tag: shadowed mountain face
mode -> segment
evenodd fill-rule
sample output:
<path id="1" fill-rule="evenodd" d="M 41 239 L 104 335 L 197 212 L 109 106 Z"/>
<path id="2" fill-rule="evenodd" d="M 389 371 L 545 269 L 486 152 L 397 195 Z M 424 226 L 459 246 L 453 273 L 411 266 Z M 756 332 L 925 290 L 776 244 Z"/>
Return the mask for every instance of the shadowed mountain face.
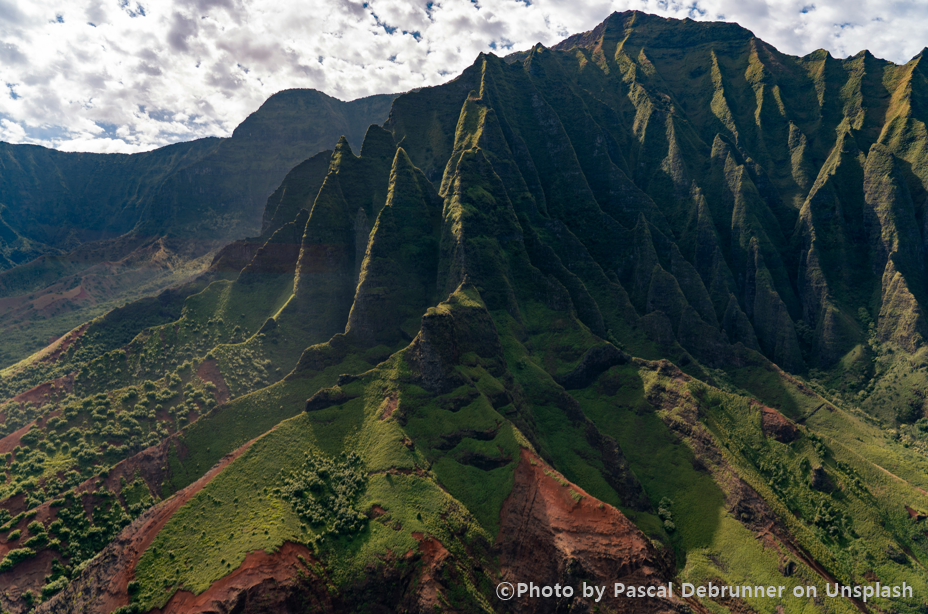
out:
<path id="1" fill-rule="evenodd" d="M 497 144 L 481 147 L 499 156 L 497 173 L 511 186 L 518 184 L 525 196 L 512 199 L 518 215 L 565 228 L 614 285 L 622 285 L 635 312 L 626 324 L 641 327 L 654 342 L 678 342 L 687 352 L 713 367 L 731 361 L 722 346 L 736 342 L 760 351 L 788 371 L 803 371 L 807 366 L 830 367 L 868 337 L 860 314 L 876 322 L 878 336 L 915 351 L 924 339 L 925 204 L 928 175 L 921 94 L 926 85 L 921 56 L 900 67 L 866 54 L 838 61 L 822 50 L 801 58 L 783 55 L 738 25 L 669 21 L 639 13 L 616 14 L 592 31 L 569 38 L 552 49 L 537 48 L 504 61 L 486 55 L 451 84 L 404 96 L 396 102 L 388 126 L 416 165 L 437 182 L 454 153 L 451 135 L 467 118 L 458 112 L 465 90 L 473 106 L 492 114 Z M 602 284 L 562 258 L 589 288 Z M 604 316 L 615 306 L 597 301 Z"/>
<path id="2" fill-rule="evenodd" d="M 342 134 L 358 144 L 367 126 L 386 117 L 392 96 L 377 96 L 346 103 L 312 90 L 288 90 L 274 95 L 225 139 L 207 138 L 137 154 L 64 153 L 36 146 L 1 144 L 0 159 L 0 202 L 3 206 L 0 245 L 2 269 L 21 264 L 37 255 L 67 252 L 89 241 L 112 238 L 131 232 L 152 236 L 167 235 L 219 241 L 254 234 L 260 229 L 260 213 L 267 198 L 292 166 L 330 145 Z"/>
<path id="3" fill-rule="evenodd" d="M 393 96 L 379 95 L 346 103 L 313 90 L 286 90 L 271 97 L 226 139 L 208 138 L 133 155 L 60 152 L 36 146 L 0 144 L 0 328 L 9 340 L 0 353 L 0 367 L 14 363 L 81 323 L 130 300 L 159 291 L 205 270 L 211 258 L 208 254 L 228 241 L 258 234 L 262 226 L 261 214 L 267 199 L 292 167 L 333 144 L 342 134 L 358 146 L 368 125 L 386 119 Z"/>
<path id="4" fill-rule="evenodd" d="M 160 295 L 130 303 L 86 324 L 1 374 L 0 471 L 0 607 L 10 611 L 69 612 L 688 612 L 921 612 L 927 593 L 928 428 L 923 314 L 926 186 L 919 58 L 900 67 L 863 55 L 838 62 L 823 52 L 800 58 L 782 55 L 737 25 L 668 20 L 627 11 L 550 49 L 540 46 L 504 59 L 482 55 L 456 80 L 396 97 L 386 123 L 368 127 L 359 150 L 344 137 L 292 168 L 266 202 L 259 235 L 220 248 L 206 274 Z M 872 582 L 913 586 L 913 599 L 770 599 L 755 596 L 615 598 L 612 583 L 655 586 L 670 582 L 794 588 Z M 575 596 L 499 600 L 495 587 L 499 582 L 571 585 Z M 582 583 L 609 586 L 602 603 L 579 593 Z"/>

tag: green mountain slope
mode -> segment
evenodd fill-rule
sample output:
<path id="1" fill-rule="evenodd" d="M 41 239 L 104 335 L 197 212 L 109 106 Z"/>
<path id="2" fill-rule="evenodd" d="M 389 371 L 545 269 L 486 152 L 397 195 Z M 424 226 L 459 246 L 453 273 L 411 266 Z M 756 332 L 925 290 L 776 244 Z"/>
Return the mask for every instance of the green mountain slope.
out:
<path id="1" fill-rule="evenodd" d="M 211 259 L 208 254 L 230 240 L 256 235 L 262 230 L 261 216 L 266 200 L 293 166 L 330 146 L 342 134 L 358 145 L 369 124 L 386 119 L 393 96 L 380 95 L 345 103 L 313 90 L 286 90 L 271 97 L 226 139 L 203 139 L 133 155 L 65 153 L 34 146 L 1 144 L 0 151 L 0 306 L 7 343 L 0 353 L 0 367 L 14 363 L 80 324 L 119 305 L 179 283 L 206 269 Z"/>
<path id="2" fill-rule="evenodd" d="M 289 90 L 273 95 L 226 139 L 202 139 L 138 154 L 97 154 L 60 152 L 36 146 L 4 144 L 0 156 L 3 161 L 0 200 L 4 208 L 4 252 L 14 265 L 27 261 L 7 252 L 17 238 L 45 247 L 42 253 L 65 253 L 86 242 L 118 236 L 131 231 L 148 235 L 196 236 L 199 240 L 224 240 L 257 233 L 265 200 L 293 165 L 324 149 L 342 134 L 358 144 L 367 126 L 386 117 L 392 97 L 378 96 L 345 103 L 313 90 Z M 0 286 L 4 294 L 30 286 L 24 278 L 17 284 L 7 275 Z"/>
<path id="3" fill-rule="evenodd" d="M 453 81 L 396 97 L 385 125 L 368 127 L 359 150 L 345 138 L 291 169 L 267 200 L 260 236 L 231 243 L 218 252 L 207 274 L 173 290 L 113 310 L 4 372 L 0 548 L 0 606 L 12 612 L 382 612 L 785 612 L 922 611 L 926 592 L 928 464 L 923 306 L 925 246 L 920 57 L 900 67 L 864 54 L 840 61 L 821 51 L 802 58 L 783 55 L 738 25 L 668 20 L 628 11 L 614 14 L 593 31 L 503 59 L 485 54 Z M 499 600 L 495 587 L 502 581 L 547 585 L 696 583 L 786 587 L 784 599 L 760 595 L 592 599 L 582 596 Z M 911 585 L 914 597 L 859 600 L 824 596 L 833 583 Z"/>

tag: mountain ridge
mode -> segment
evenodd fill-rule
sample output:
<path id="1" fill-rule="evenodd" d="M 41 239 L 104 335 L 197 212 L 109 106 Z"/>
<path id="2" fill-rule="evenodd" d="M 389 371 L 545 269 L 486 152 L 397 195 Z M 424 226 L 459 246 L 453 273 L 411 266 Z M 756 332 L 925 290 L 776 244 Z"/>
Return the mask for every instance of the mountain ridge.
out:
<path id="1" fill-rule="evenodd" d="M 660 584 L 678 582 L 799 587 L 905 581 L 923 595 L 928 554 L 920 510 L 928 509 L 928 350 L 921 335 L 926 182 L 918 62 L 892 67 L 864 54 L 845 60 L 784 56 L 743 29 L 622 13 L 561 49 L 536 46 L 519 59 L 482 54 L 455 80 L 397 96 L 385 124 L 369 126 L 359 150 L 342 137 L 325 153 L 293 167 L 267 200 L 260 236 L 225 246 L 207 274 L 174 291 L 110 311 L 47 352 L 3 371 L 5 478 L 0 484 L 2 608 L 63 612 L 261 611 L 267 604 L 289 613 L 311 604 L 327 611 L 594 612 L 589 598 L 499 600 L 499 582 Z M 639 612 L 921 611 L 921 600 L 773 600 L 609 598 L 603 609 Z M 635 43 L 666 32 L 687 48 Z"/>
<path id="2" fill-rule="evenodd" d="M 0 366 L 11 365 L 55 337 L 113 307 L 179 283 L 205 270 L 211 258 L 207 255 L 230 241 L 260 234 L 262 212 L 267 198 L 293 166 L 322 150 L 343 133 L 358 144 L 369 123 L 385 118 L 392 95 L 380 95 L 345 103 L 314 90 L 286 90 L 272 96 L 226 139 L 207 138 L 138 154 L 99 154 L 58 152 L 34 146 L 0 145 L 0 204 L 0 235 L 0 297 L 9 343 L 0 358 Z M 26 328 L 43 331 L 40 338 Z M 100 284 L 100 275 L 111 278 Z"/>

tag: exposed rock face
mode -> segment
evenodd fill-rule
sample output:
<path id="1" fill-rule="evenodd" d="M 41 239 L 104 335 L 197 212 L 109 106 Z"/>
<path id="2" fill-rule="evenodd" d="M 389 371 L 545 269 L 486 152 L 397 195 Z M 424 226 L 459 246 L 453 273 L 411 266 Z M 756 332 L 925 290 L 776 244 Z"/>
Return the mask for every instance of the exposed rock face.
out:
<path id="1" fill-rule="evenodd" d="M 810 484 L 811 488 L 818 491 L 829 493 L 834 491 L 835 487 L 834 483 L 826 471 L 823 466 L 816 466 L 811 470 Z"/>
<path id="2" fill-rule="evenodd" d="M 512 599 L 513 611 L 520 612 L 592 611 L 593 603 L 579 595 L 582 582 L 610 585 L 614 582 L 638 585 L 666 584 L 673 575 L 672 554 L 667 551 L 657 551 L 646 537 L 621 512 L 592 498 L 584 491 L 553 472 L 533 453 L 524 449 L 515 474 L 513 489 L 501 512 L 500 531 L 496 546 L 500 554 L 501 579 L 515 585 L 520 582 L 553 585 L 557 583 L 574 587 L 575 597 L 560 599 Z M 607 592 L 608 606 L 627 612 L 655 613 L 684 612 L 686 607 L 671 599 L 649 598 L 645 599 L 615 598 Z"/>
<path id="3" fill-rule="evenodd" d="M 799 430 L 793 423 L 779 412 L 774 409 L 767 407 L 761 407 L 761 423 L 764 434 L 768 437 L 784 443 L 789 443 L 796 440 L 799 436 Z"/>
<path id="4" fill-rule="evenodd" d="M 237 240 L 221 248 L 214 257 L 210 267 L 210 271 L 218 273 L 238 273 L 251 262 L 255 255 L 263 246 L 264 242 L 259 236 L 258 238 Z"/>
<path id="5" fill-rule="evenodd" d="M 277 551 L 270 554 L 261 550 L 251 553 L 237 569 L 209 587 L 206 591 L 197 595 L 187 591 L 177 591 L 162 608 L 155 608 L 150 614 L 224 614 L 228 613 L 257 614 L 272 612 L 276 614 L 296 614 L 315 609 L 329 612 L 336 611 L 333 596 L 328 593 L 323 582 L 313 576 L 308 566 L 315 559 L 307 547 L 287 542 Z"/>
<path id="6" fill-rule="evenodd" d="M 583 388 L 591 384 L 598 376 L 611 367 L 627 363 L 631 359 L 628 355 L 611 345 L 603 345 L 589 350 L 584 354 L 579 364 L 567 375 L 556 379 L 566 390 Z"/>
<path id="7" fill-rule="evenodd" d="M 325 178 L 333 151 L 327 150 L 316 154 L 295 167 L 289 172 L 280 185 L 268 199 L 262 224 L 262 237 L 277 230 L 281 226 L 293 220 L 300 210 L 310 211 L 320 187 Z"/>
<path id="8" fill-rule="evenodd" d="M 256 253 L 248 265 L 241 269 L 239 280 L 243 283 L 252 283 L 259 280 L 265 276 L 270 276 L 288 274 L 292 275 L 300 252 L 301 240 L 309 214 L 306 210 L 300 210 L 293 220 L 283 225 L 275 231 L 260 249 Z"/>
<path id="9" fill-rule="evenodd" d="M 340 405 L 346 403 L 350 398 L 343 392 L 339 386 L 334 387 L 321 390 L 315 394 L 306 402 L 305 411 L 311 412 L 321 410 L 336 405 Z"/>
<path id="10" fill-rule="evenodd" d="M 468 300 L 468 290 L 474 287 L 465 281 L 449 299 L 423 316 L 420 333 L 410 346 L 409 361 L 420 375 L 423 387 L 433 392 L 444 393 L 452 389 L 461 377 L 452 370 L 464 353 L 473 352 L 480 357 L 499 361 L 502 356 L 502 350 L 494 323 L 484 306 Z"/>

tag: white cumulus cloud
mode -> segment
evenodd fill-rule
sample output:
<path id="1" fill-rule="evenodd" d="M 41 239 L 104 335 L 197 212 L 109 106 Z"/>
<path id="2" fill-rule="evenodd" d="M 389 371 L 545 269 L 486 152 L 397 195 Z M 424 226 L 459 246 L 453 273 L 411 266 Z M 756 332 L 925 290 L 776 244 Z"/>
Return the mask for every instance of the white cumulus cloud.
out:
<path id="1" fill-rule="evenodd" d="M 678 18 L 736 21 L 785 52 L 803 55 L 821 47 L 842 58 L 867 48 L 877 56 L 902 64 L 928 45 L 928 3 L 923 1 L 847 0 L 481 0 L 312 0 L 264 2 L 259 0 L 22 0 L 0 0 L 0 141 L 32 143 L 73 151 L 134 152 L 205 136 L 225 136 L 273 92 L 292 87 L 311 87 L 345 100 L 377 93 L 399 92 L 444 81 L 459 73 L 482 51 L 502 55 L 541 42 L 549 46 L 573 33 L 589 30 L 613 11 L 635 9 Z"/>

